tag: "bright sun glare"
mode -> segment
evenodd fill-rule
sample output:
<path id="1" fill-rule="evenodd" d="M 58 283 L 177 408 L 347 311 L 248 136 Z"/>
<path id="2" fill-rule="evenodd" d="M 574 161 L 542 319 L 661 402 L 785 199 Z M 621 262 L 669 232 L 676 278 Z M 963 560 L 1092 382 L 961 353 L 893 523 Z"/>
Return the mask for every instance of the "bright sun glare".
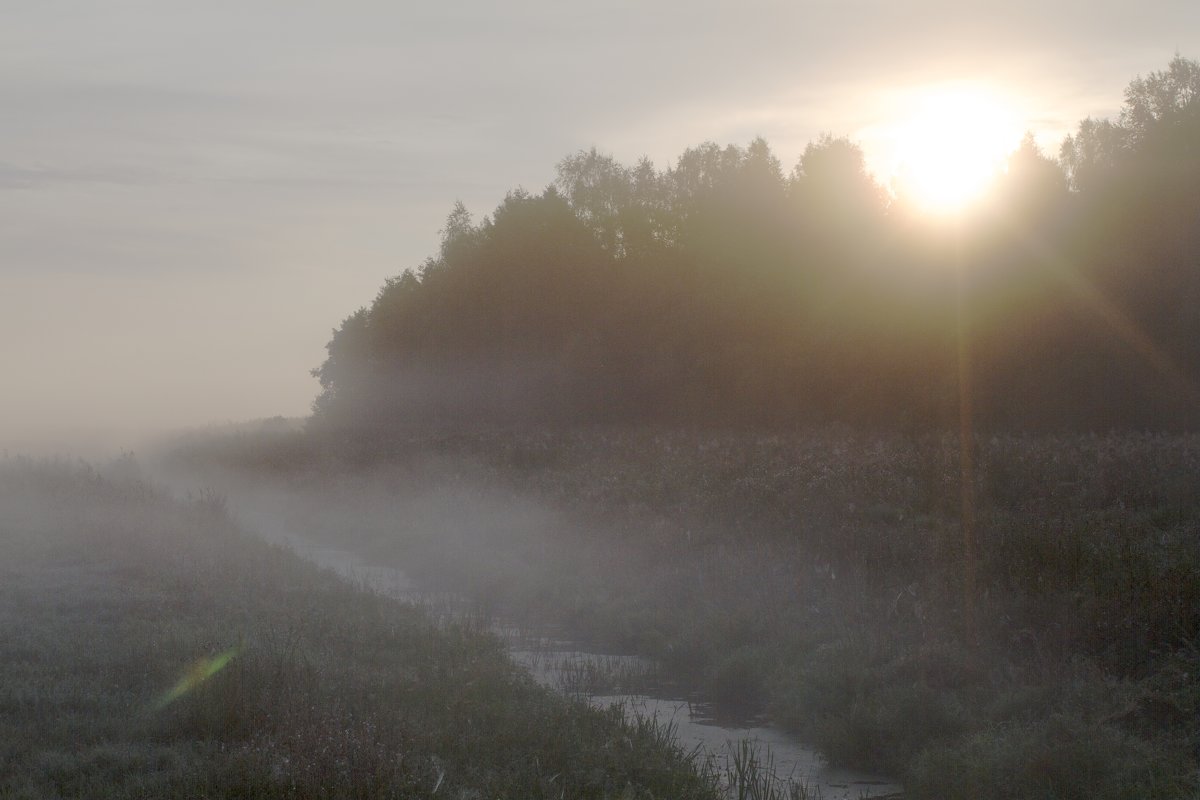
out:
<path id="1" fill-rule="evenodd" d="M 927 213 L 942 215 L 953 214 L 966 208 L 983 195 L 1002 170 L 1006 158 L 1017 146 L 1022 133 L 1014 115 L 1003 101 L 983 90 L 970 88 L 928 90 L 919 96 L 913 114 L 898 127 L 895 176 L 897 194 Z"/>

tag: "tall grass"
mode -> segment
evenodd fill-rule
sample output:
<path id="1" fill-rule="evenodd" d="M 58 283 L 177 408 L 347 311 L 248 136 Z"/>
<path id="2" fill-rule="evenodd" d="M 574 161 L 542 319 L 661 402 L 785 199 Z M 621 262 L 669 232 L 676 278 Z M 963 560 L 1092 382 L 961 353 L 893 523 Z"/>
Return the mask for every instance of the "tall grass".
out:
<path id="1" fill-rule="evenodd" d="M 434 623 L 421 611 L 357 589 L 237 529 L 213 492 L 177 503 L 144 483 L 113 479 L 91 466 L 0 462 L 0 796 L 7 798 L 95 798 L 672 797 L 715 798 L 716 779 L 696 772 L 687 755 L 652 726 L 628 724 L 618 712 L 601 712 L 539 688 L 507 659 L 498 640 L 469 625 Z"/>
<path id="2" fill-rule="evenodd" d="M 719 701 L 768 713 L 819 746 L 831 761 L 905 775 L 913 797 L 986 796 L 1012 785 L 1015 796 L 1189 797 L 1200 791 L 1197 768 L 1200 722 L 1200 437 L 1141 435 L 998 437 L 977 440 L 977 626 L 969 632 L 965 619 L 956 440 L 938 436 L 875 436 L 843 430 L 780 434 L 594 430 L 450 433 L 397 446 L 376 461 L 340 460 L 336 450 L 255 475 L 289 483 L 311 499 L 296 517 L 313 535 L 333 537 L 508 613 L 560 624 L 613 650 L 648 654 Z M 235 463 L 216 441 L 199 461 Z"/>

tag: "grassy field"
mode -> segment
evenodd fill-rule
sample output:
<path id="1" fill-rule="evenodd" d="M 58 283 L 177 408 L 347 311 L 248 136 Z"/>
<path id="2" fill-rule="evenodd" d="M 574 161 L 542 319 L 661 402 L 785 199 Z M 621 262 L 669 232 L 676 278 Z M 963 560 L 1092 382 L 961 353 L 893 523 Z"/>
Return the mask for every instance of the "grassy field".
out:
<path id="1" fill-rule="evenodd" d="M 555 696 L 537 687 L 507 659 L 498 640 L 465 624 L 434 624 L 418 610 L 356 589 L 233 526 L 220 498 L 207 492 L 180 502 L 139 481 L 122 477 L 129 460 L 102 471 L 80 464 L 0 461 L 0 796 L 7 798 L 342 798 L 717 797 L 716 775 L 700 776 L 663 730 Z"/>
<path id="2" fill-rule="evenodd" d="M 237 436 L 190 447 L 186 461 L 231 464 L 293 490 L 293 524 L 403 567 L 433 585 L 465 592 L 484 608 L 564 626 L 606 648 L 655 656 L 674 673 L 730 707 L 762 710 L 819 747 L 834 762 L 900 775 L 913 798 L 1092 798 L 1193 797 L 1200 791 L 1200 436 L 993 437 L 976 443 L 977 560 L 973 616 L 966 613 L 957 443 L 952 436 L 879 437 L 838 430 L 780 435 L 643 430 L 460 433 L 398 440 L 368 452 L 338 451 L 300 433 Z"/>

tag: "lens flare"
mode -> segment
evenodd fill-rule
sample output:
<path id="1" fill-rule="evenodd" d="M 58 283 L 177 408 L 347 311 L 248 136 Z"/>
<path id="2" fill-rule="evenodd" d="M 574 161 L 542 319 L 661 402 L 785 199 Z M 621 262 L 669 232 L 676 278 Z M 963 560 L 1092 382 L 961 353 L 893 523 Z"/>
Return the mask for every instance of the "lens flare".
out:
<path id="1" fill-rule="evenodd" d="M 240 647 L 235 647 L 210 658 L 202 658 L 195 662 L 173 688 L 161 696 L 156 704 L 156 709 L 161 709 L 172 703 L 181 697 L 193 691 L 200 685 L 224 669 L 240 652 Z"/>

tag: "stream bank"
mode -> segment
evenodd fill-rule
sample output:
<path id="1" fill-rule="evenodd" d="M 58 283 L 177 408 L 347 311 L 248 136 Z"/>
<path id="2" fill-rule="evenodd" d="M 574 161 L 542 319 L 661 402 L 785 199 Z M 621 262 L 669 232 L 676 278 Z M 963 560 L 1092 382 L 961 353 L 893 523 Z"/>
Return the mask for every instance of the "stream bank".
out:
<path id="1" fill-rule="evenodd" d="M 652 718 L 660 725 L 670 726 L 681 745 L 723 774 L 731 774 L 748 758 L 754 758 L 782 783 L 804 788 L 802 796 L 834 800 L 901 798 L 903 786 L 887 778 L 831 767 L 818 754 L 791 735 L 761 719 L 730 719 L 717 714 L 714 705 L 697 696 L 685 696 L 667 686 L 643 688 L 634 694 L 590 690 L 574 677 L 582 673 L 606 673 L 625 668 L 653 668 L 652 664 L 635 656 L 595 652 L 555 631 L 533 630 L 522 624 L 500 624 L 492 619 L 488 625 L 505 643 L 511 658 L 543 686 L 582 697 L 596 707 L 622 706 L 630 717 Z M 354 552 L 305 538 L 287 529 L 278 517 L 261 510 L 241 510 L 234 512 L 250 530 L 356 585 L 383 595 L 427 608 L 433 614 L 447 619 L 470 613 L 467 599 L 455 594 L 427 592 L 399 568 L 370 562 Z"/>

